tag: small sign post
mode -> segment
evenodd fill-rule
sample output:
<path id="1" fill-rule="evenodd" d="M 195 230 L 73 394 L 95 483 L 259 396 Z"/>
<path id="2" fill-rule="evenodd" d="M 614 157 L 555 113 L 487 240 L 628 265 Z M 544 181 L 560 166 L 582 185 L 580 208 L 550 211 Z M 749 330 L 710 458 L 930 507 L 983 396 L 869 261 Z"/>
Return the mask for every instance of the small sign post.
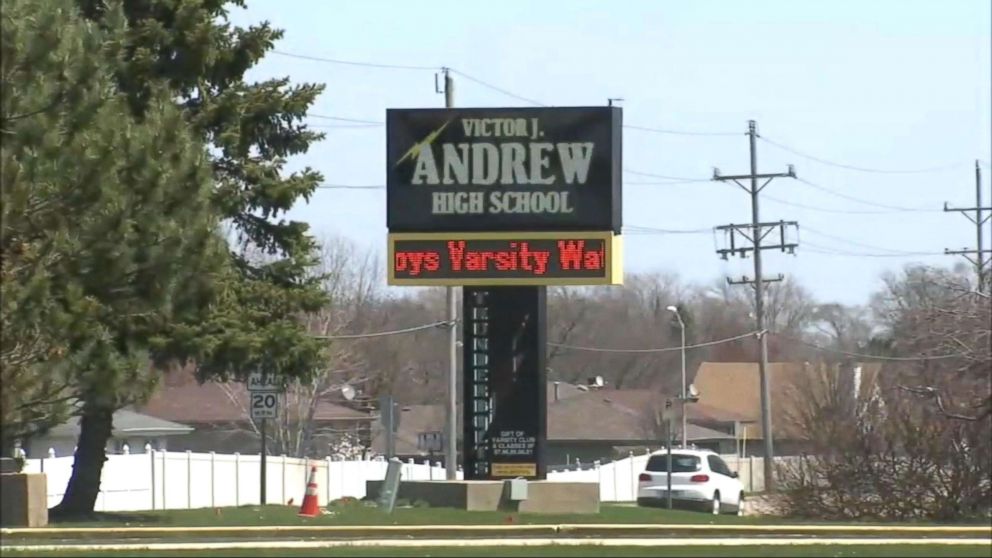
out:
<path id="1" fill-rule="evenodd" d="M 388 464 L 387 471 L 378 502 L 379 507 L 383 509 L 388 513 L 392 513 L 395 506 L 401 478 L 402 462 L 395 457 L 388 460 Z"/>
<path id="2" fill-rule="evenodd" d="M 258 422 L 261 440 L 260 457 L 260 505 L 266 505 L 267 501 L 266 480 L 267 472 L 266 468 L 267 446 L 267 419 L 276 419 L 278 409 L 278 395 L 282 390 L 282 385 L 274 375 L 257 372 L 252 372 L 248 378 L 249 403 L 251 419 Z"/>

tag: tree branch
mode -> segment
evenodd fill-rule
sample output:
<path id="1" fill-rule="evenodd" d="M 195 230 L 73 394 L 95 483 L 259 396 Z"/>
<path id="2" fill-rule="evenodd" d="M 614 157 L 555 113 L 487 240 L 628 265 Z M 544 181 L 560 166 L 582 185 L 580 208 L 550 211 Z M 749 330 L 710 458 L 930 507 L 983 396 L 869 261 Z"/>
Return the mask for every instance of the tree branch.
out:
<path id="1" fill-rule="evenodd" d="M 946 410 L 940 390 L 931 386 L 915 387 L 904 386 L 900 384 L 899 389 L 925 397 L 932 398 L 935 402 L 939 411 L 945 416 L 952 419 L 973 422 L 979 421 L 989 416 L 992 412 L 992 408 L 988 409 L 982 414 L 974 416 L 964 415 Z M 980 407 L 985 404 L 981 404 Z"/>

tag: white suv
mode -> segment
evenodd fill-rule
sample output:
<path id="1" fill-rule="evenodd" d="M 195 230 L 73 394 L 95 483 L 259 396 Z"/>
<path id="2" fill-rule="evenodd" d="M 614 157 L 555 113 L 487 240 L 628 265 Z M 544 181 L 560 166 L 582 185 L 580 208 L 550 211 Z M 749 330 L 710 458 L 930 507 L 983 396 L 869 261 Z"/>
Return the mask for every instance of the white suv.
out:
<path id="1" fill-rule="evenodd" d="M 714 452 L 707 450 L 685 449 L 674 449 L 671 453 L 671 486 L 673 506 L 702 508 L 712 513 L 732 512 L 742 516 L 744 500 L 743 488 L 736 472 L 732 472 L 723 460 Z M 652 453 L 648 460 L 645 472 L 639 475 L 638 504 L 644 506 L 666 505 L 668 493 L 667 467 L 668 463 L 668 450 L 661 450 Z"/>

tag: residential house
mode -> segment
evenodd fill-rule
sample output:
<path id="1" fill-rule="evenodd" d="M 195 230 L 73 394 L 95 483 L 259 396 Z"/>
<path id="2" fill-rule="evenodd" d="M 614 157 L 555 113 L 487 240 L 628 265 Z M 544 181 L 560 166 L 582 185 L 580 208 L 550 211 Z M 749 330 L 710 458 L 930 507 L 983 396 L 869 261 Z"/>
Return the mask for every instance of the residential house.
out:
<path id="1" fill-rule="evenodd" d="M 621 390 L 559 382 L 549 382 L 547 390 L 547 416 L 548 424 L 547 461 L 550 466 L 567 466 L 576 462 L 589 463 L 596 460 L 607 461 L 624 456 L 630 451 L 642 452 L 646 449 L 656 449 L 665 443 L 665 432 L 662 419 L 666 398 L 657 392 L 639 389 Z M 421 433 L 445 432 L 445 415 L 443 406 L 437 405 L 400 406 L 400 422 L 394 439 L 396 456 L 403 459 L 443 461 L 443 451 L 433 454 L 417 444 Z M 742 416 L 703 406 L 688 405 L 687 409 L 689 442 L 699 447 L 706 447 L 722 453 L 736 452 L 733 424 Z M 386 439 L 384 430 L 377 424 L 374 429 L 372 448 L 378 454 L 385 453 Z M 673 436 L 677 443 L 679 422 L 676 418 L 676 430 Z M 458 419 L 460 434 L 461 414 L 459 406 Z"/>
<path id="2" fill-rule="evenodd" d="M 835 375 L 841 390 L 847 390 L 851 393 L 850 401 L 878 395 L 877 373 L 880 367 L 877 363 L 851 364 L 832 367 L 807 363 L 776 362 L 768 364 L 767 369 L 771 402 L 771 414 L 776 455 L 795 455 L 804 450 L 806 435 L 799 419 L 812 390 L 822 389 L 829 374 Z M 704 362 L 698 367 L 693 383 L 699 393 L 699 403 L 691 406 L 718 410 L 725 413 L 733 413 L 741 417 L 738 427 L 737 436 L 743 455 L 763 455 L 762 442 L 760 380 L 758 363 L 749 362 Z"/>
<path id="3" fill-rule="evenodd" d="M 394 446 L 395 456 L 404 460 L 413 459 L 419 462 L 428 459 L 433 462 L 444 462 L 444 450 L 443 443 L 439 452 L 418 444 L 418 439 L 422 434 L 435 433 L 441 433 L 442 439 L 445 428 L 445 408 L 440 405 L 397 405 L 398 426 L 394 436 Z M 382 455 L 386 454 L 386 432 L 381 423 L 376 423 L 373 427 L 372 449 L 375 454 Z M 459 406 L 459 429 L 461 423 Z"/>
<path id="4" fill-rule="evenodd" d="M 158 450 L 168 449 L 168 440 L 188 435 L 195 429 L 190 426 L 136 412 L 130 409 L 121 409 L 113 413 L 113 427 L 111 437 L 106 446 L 107 453 L 144 453 L 146 445 Z M 44 458 L 53 453 L 56 457 L 74 455 L 81 429 L 78 415 L 63 424 L 54 427 L 43 434 L 26 441 L 22 448 L 29 458 Z"/>
<path id="5" fill-rule="evenodd" d="M 140 408 L 143 413 L 166 420 L 175 420 L 194 427 L 195 431 L 169 439 L 169 449 L 182 451 L 232 453 L 236 452 L 253 454 L 260 452 L 260 438 L 257 425 L 250 420 L 248 406 L 249 395 L 244 384 L 239 382 L 219 383 L 214 382 L 198 383 L 189 371 L 173 371 L 166 374 L 162 384 L 146 404 Z M 268 451 L 273 454 L 282 453 L 319 457 L 333 455 L 338 442 L 345 436 L 353 436 L 364 447 L 370 446 L 373 415 L 366 411 L 353 409 L 324 398 L 317 398 L 311 421 L 284 420 L 288 417 L 307 416 L 307 408 L 287 408 L 286 400 L 280 402 L 280 419 L 268 420 Z M 297 437 L 310 438 L 310 444 L 295 444 Z M 290 407 L 298 405 L 290 399 Z"/>
<path id="6" fill-rule="evenodd" d="M 577 462 L 608 461 L 627 455 L 629 451 L 640 452 L 657 449 L 666 443 L 665 414 L 665 397 L 657 392 L 640 389 L 617 390 L 609 389 L 592 389 L 587 392 L 550 402 L 548 408 L 548 441 L 547 458 L 550 465 L 567 465 Z M 734 435 L 705 427 L 692 421 L 691 406 L 687 410 L 687 439 L 690 444 L 722 453 L 734 453 Z M 673 441 L 680 442 L 680 421 L 673 417 Z M 677 408 L 668 413 L 678 418 Z"/>

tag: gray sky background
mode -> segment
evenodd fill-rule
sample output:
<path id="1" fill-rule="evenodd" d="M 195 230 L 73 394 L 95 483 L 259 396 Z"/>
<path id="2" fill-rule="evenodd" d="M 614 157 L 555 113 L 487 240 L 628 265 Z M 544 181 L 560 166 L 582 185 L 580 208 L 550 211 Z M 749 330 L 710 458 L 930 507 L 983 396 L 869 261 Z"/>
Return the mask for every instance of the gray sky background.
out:
<path id="1" fill-rule="evenodd" d="M 550 105 L 604 105 L 609 97 L 623 97 L 625 124 L 694 134 L 624 131 L 624 179 L 624 225 L 669 230 L 704 230 L 693 234 L 629 234 L 625 240 L 625 271 L 672 271 L 691 281 L 706 282 L 750 272 L 751 260 L 721 261 L 716 255 L 712 226 L 750 221 L 749 197 L 735 185 L 705 181 L 681 183 L 634 172 L 706 180 L 718 166 L 725 175 L 748 171 L 747 120 L 754 118 L 764 139 L 825 161 L 874 170 L 927 172 L 869 172 L 828 164 L 758 141 L 759 172 L 782 172 L 791 162 L 802 180 L 776 179 L 762 193 L 762 220 L 798 220 L 800 247 L 796 257 L 766 252 L 766 272 L 793 275 L 822 301 L 861 304 L 880 285 L 879 274 L 915 261 L 948 266 L 960 259 L 942 255 L 944 248 L 975 247 L 975 228 L 962 214 L 942 212 L 942 205 L 974 206 L 974 159 L 984 159 L 985 206 L 990 202 L 992 44 L 990 3 L 986 0 L 725 1 L 437 0 L 405 1 L 249 0 L 247 10 L 234 10 L 232 21 L 240 25 L 267 20 L 286 33 L 275 49 L 284 53 L 370 63 L 455 68 L 456 106 L 529 106 L 527 99 Z M 295 82 L 323 82 L 328 88 L 312 109 L 313 114 L 382 122 L 386 108 L 443 106 L 443 97 L 434 93 L 434 70 L 383 68 L 323 62 L 270 54 L 250 76 L 255 79 L 288 76 Z M 292 169 L 309 166 L 322 171 L 328 184 L 383 186 L 385 179 L 385 127 L 313 118 L 326 134 L 328 138 L 288 165 Z M 385 190 L 327 189 L 290 211 L 289 217 L 309 222 L 317 236 L 342 235 L 385 254 Z M 466 75 L 525 98 L 514 98 L 470 79 Z"/>

